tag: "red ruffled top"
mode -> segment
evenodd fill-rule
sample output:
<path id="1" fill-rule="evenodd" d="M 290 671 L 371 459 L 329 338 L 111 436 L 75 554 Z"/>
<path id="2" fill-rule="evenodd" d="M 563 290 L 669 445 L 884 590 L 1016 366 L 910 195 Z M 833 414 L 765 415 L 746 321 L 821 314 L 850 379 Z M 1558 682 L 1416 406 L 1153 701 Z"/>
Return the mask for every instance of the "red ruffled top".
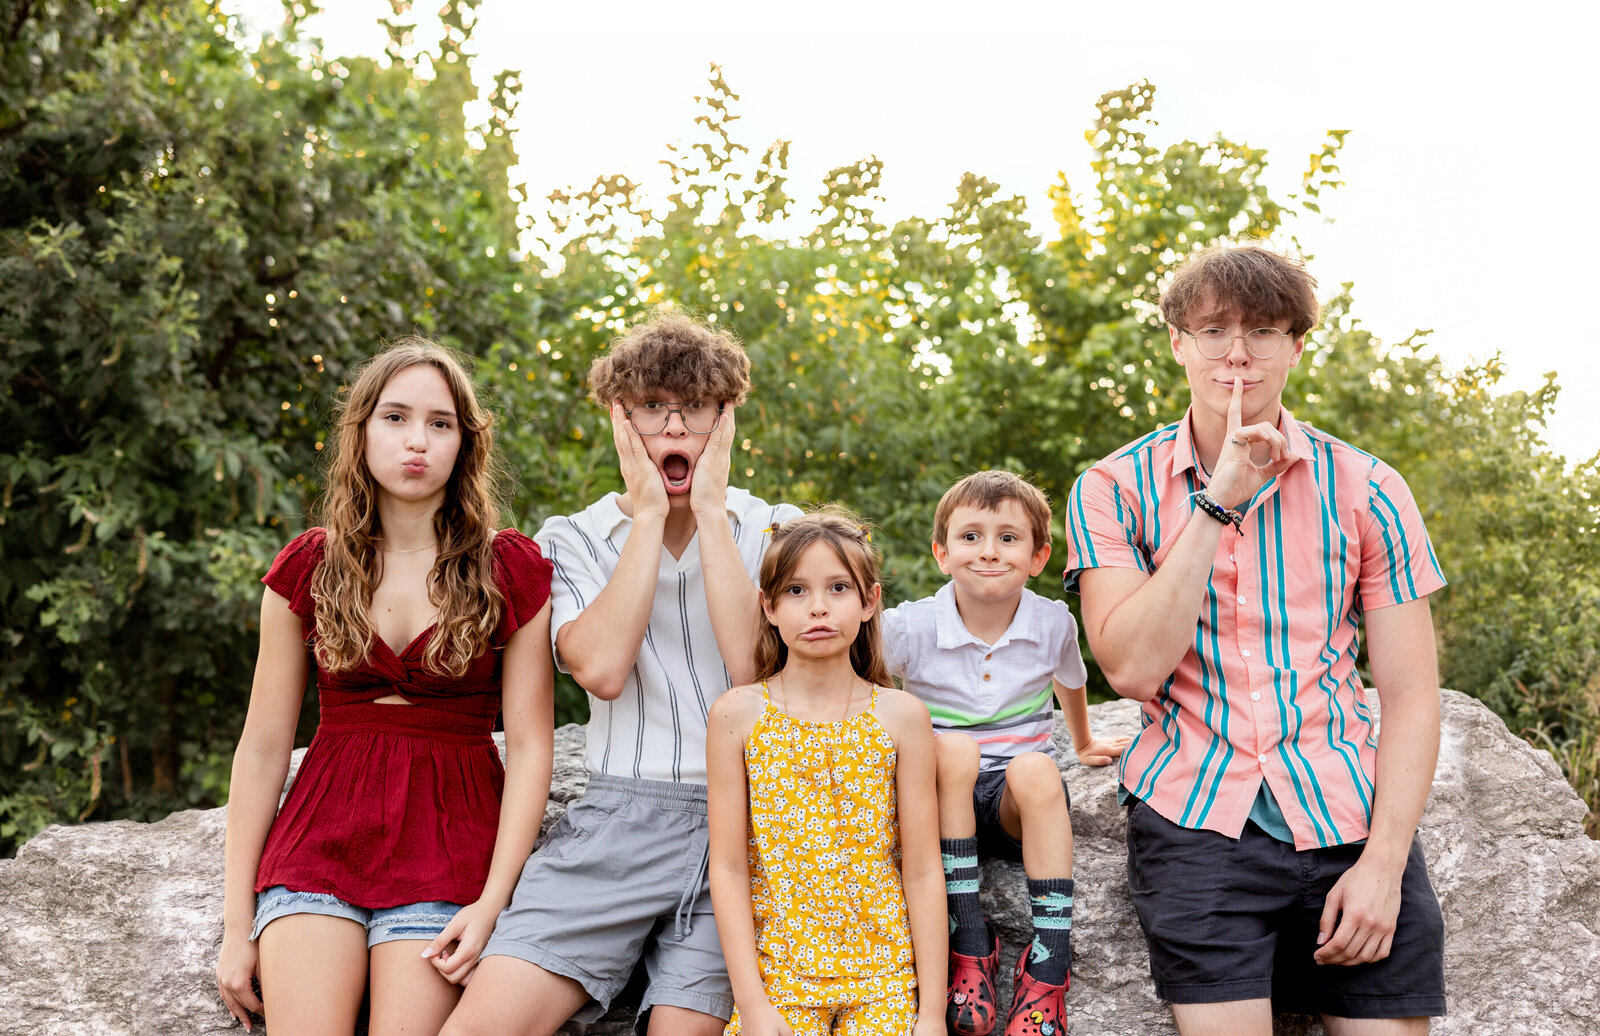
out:
<path id="1" fill-rule="evenodd" d="M 319 727 L 266 840 L 256 879 L 257 892 L 277 885 L 335 896 L 354 905 L 373 909 L 429 901 L 469 904 L 481 896 L 496 837 L 504 773 L 491 733 L 501 702 L 501 650 L 512 634 L 535 616 L 549 598 L 552 567 L 532 540 L 515 530 L 504 530 L 494 539 L 495 578 L 507 604 L 489 650 L 473 660 L 464 676 L 457 678 L 425 670 L 422 656 L 434 627 L 425 630 L 398 655 L 379 637 L 360 668 L 334 673 L 315 668 L 321 710 Z M 263 579 L 301 618 L 309 644 L 315 641 L 315 613 L 310 591 L 313 572 L 323 556 L 325 530 L 313 528 L 287 544 Z M 375 699 L 395 693 L 414 704 L 374 704 Z"/>

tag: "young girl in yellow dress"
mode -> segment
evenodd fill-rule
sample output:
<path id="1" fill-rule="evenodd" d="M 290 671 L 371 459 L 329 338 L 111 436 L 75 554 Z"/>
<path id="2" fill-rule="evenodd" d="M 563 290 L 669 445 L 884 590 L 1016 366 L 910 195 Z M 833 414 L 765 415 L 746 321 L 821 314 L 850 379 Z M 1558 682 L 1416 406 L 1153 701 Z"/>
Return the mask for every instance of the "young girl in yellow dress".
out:
<path id="1" fill-rule="evenodd" d="M 942 1036 L 947 939 L 942 866 L 938 850 L 933 737 L 927 708 L 891 685 L 879 644 L 879 559 L 859 518 L 830 506 L 776 527 L 760 571 L 761 605 L 767 621 L 757 652 L 758 683 L 728 690 L 710 712 L 707 747 L 711 893 L 736 1005 L 727 1036 L 825 1036 L 829 1034 Z M 929 991 L 921 1012 L 918 990 Z"/>

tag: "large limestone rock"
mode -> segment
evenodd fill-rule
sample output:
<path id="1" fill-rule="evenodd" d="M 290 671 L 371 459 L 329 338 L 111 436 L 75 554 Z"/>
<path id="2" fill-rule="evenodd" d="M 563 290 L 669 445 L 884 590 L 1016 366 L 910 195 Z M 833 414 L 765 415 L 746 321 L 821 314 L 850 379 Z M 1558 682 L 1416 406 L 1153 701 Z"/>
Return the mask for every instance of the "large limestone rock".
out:
<path id="1" fill-rule="evenodd" d="M 1446 967 L 1451 1015 L 1433 1025 L 1435 1034 L 1497 1033 L 1572 1036 L 1600 1033 L 1600 846 L 1581 832 L 1584 809 L 1549 757 L 1511 735 L 1500 720 L 1463 694 L 1443 691 L 1444 739 L 1437 779 L 1419 834 L 1447 922 Z M 156 824 L 121 822 L 49 828 L 25 845 L 15 860 L 0 862 L 0 1034 L 172 1034 L 224 1032 L 232 1025 L 214 990 L 213 968 L 221 934 L 223 809 L 177 813 Z M 1064 768 L 1072 795 L 1076 839 L 1075 968 L 1070 1003 L 1074 1036 L 1149 1036 L 1176 1032 L 1151 988 L 1146 951 L 1126 890 L 1122 818 L 1110 769 L 1089 770 L 1070 761 Z M 1008 965 L 1026 939 L 1027 915 L 1020 867 L 990 862 L 984 873 L 985 906 L 999 919 Z M 584 784 L 579 728 L 559 730 L 550 823 Z M 1133 733 L 1139 720 L 1131 702 L 1094 706 L 1092 720 L 1102 734 Z M 590 1033 L 631 1032 L 629 1010 L 621 1005 Z M 1277 1029 L 1286 1035 L 1323 1032 L 1311 1019 L 1283 1018 Z"/>

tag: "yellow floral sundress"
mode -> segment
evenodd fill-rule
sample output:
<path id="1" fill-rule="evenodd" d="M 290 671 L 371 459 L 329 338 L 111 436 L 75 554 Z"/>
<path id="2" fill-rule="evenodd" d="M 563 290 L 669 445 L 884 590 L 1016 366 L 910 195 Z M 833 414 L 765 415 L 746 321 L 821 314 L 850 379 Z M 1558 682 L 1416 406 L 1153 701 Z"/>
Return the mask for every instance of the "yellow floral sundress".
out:
<path id="1" fill-rule="evenodd" d="M 810 722 L 794 719 L 774 705 L 763 683 L 764 707 L 744 749 L 749 805 L 748 859 L 759 971 L 772 1004 L 839 1008 L 885 1000 L 908 1003 L 914 1019 L 916 986 L 909 922 L 899 865 L 900 851 L 896 806 L 896 747 L 875 714 L 877 686 L 867 710 L 836 722 Z"/>

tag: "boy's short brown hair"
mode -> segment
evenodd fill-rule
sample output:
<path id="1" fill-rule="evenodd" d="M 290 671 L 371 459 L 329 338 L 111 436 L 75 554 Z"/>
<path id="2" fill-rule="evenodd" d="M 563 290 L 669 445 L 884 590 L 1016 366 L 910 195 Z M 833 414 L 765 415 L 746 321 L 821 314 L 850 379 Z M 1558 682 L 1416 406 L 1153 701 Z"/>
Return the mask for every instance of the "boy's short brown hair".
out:
<path id="1" fill-rule="evenodd" d="M 1051 543 L 1052 512 L 1048 498 L 1044 492 L 1026 480 L 1010 472 L 1001 470 L 986 470 L 969 474 L 944 493 L 935 510 L 933 537 L 935 542 L 945 546 L 950 517 L 957 507 L 970 506 L 985 510 L 996 510 L 1007 500 L 1015 500 L 1028 518 L 1034 551 Z"/>
<path id="2" fill-rule="evenodd" d="M 699 401 L 736 406 L 744 402 L 750 389 L 749 359 L 731 331 L 673 312 L 660 312 L 615 338 L 607 350 L 593 361 L 589 373 L 591 396 L 598 404 L 608 407 L 617 400 L 634 405 L 661 393 L 679 401 Z"/>
<path id="3" fill-rule="evenodd" d="M 1170 326 L 1185 331 L 1196 330 L 1186 323 L 1195 307 L 1208 304 L 1237 309 L 1247 328 L 1282 321 L 1289 323 L 1288 332 L 1297 339 L 1319 323 L 1321 309 L 1316 296 L 1317 281 L 1307 272 L 1302 262 L 1258 246 L 1216 247 L 1199 252 L 1181 264 L 1159 300 L 1163 318 Z"/>

